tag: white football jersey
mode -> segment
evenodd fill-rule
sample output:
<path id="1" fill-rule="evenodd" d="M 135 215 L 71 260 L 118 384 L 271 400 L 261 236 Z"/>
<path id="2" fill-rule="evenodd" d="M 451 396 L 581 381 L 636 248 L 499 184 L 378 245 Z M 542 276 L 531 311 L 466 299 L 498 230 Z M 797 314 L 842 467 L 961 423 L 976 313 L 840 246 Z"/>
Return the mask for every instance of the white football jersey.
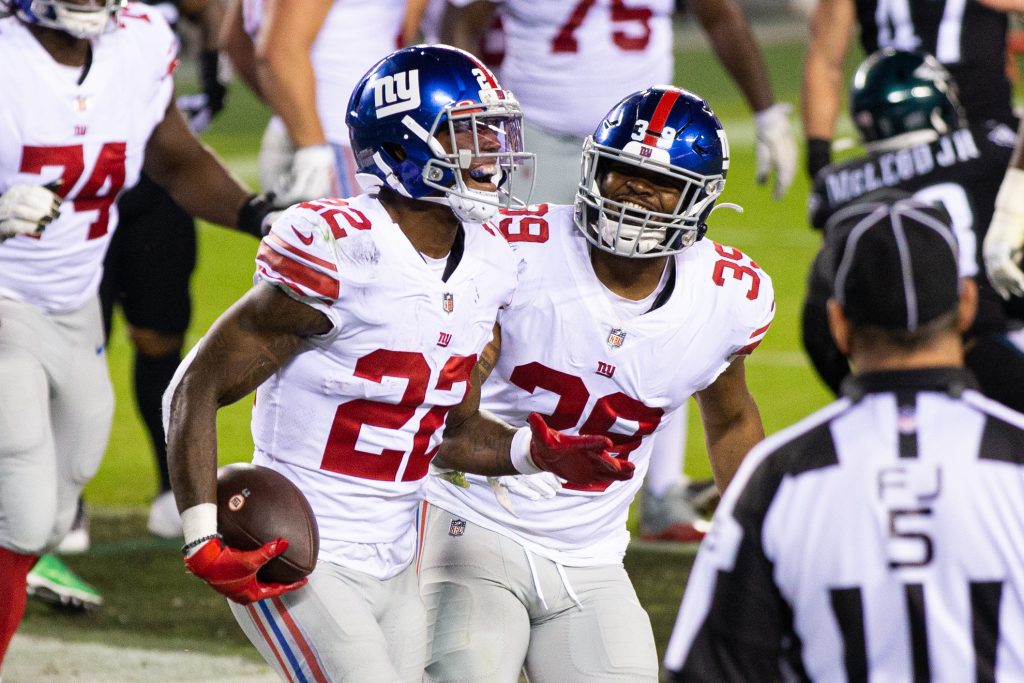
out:
<path id="1" fill-rule="evenodd" d="M 477 225 L 466 226 L 460 260 L 446 282 L 439 271 L 431 268 L 374 196 L 363 195 L 347 200 L 329 199 L 295 205 L 277 220 L 258 251 L 256 281 L 271 282 L 325 314 L 334 325 L 330 333 L 308 340 L 307 348 L 258 388 L 252 422 L 257 463 L 275 468 L 293 480 L 307 496 L 319 522 L 321 557 L 387 579 L 411 563 L 415 547 L 415 518 L 429 462 L 439 446 L 448 409 L 463 400 L 479 353 L 490 339 L 499 307 L 509 304 L 516 287 L 518 259 L 498 231 Z M 392 544 L 388 557 L 361 557 L 366 544 Z M 458 258 L 458 242 L 448 260 Z"/>
<path id="2" fill-rule="evenodd" d="M 103 259 L 118 218 L 116 201 L 122 190 L 138 183 L 145 147 L 154 128 L 162 120 L 173 92 L 173 71 L 177 63 L 177 42 L 159 11 L 134 2 L 122 11 L 119 28 L 92 41 L 92 62 L 84 79 L 79 83 L 84 69 L 59 65 L 16 17 L 0 18 L 0 91 L 8 94 L 0 99 L 0 195 L 14 184 L 46 185 L 60 180 L 57 193 L 64 198 L 59 217 L 38 237 L 19 235 L 0 243 L 0 295 L 26 301 L 49 312 L 65 312 L 79 308 L 95 295 L 102 276 Z"/>
<path id="3" fill-rule="evenodd" d="M 654 85 L 671 83 L 673 75 L 673 35 L 671 18 L 675 0 L 498 0 L 504 32 L 505 55 L 498 74 L 503 87 L 513 92 L 522 106 L 528 121 L 549 131 L 583 138 L 590 134 L 612 107 L 626 95 Z M 456 0 L 453 4 L 464 5 L 469 0 Z"/>
<path id="4" fill-rule="evenodd" d="M 571 567 L 621 562 L 629 539 L 626 523 L 629 505 L 641 484 L 649 463 L 652 438 L 665 416 L 682 406 L 691 395 L 713 383 L 735 357 L 751 353 L 766 334 L 775 312 L 771 279 L 741 251 L 703 239 L 674 257 L 674 273 L 648 313 L 620 320 L 590 264 L 589 244 L 573 222 L 573 207 L 540 205 L 534 212 L 504 217 L 499 226 L 526 263 L 514 304 L 500 313 L 501 357 L 483 389 L 482 407 L 515 426 L 525 425 L 530 412 L 542 413 L 551 427 L 570 433 L 603 434 L 615 443 L 614 453 L 637 464 L 634 478 L 605 485 L 567 486 L 553 498 L 533 502 L 513 495 L 514 516 L 499 505 L 485 478 L 470 475 L 471 486 L 465 490 L 432 476 L 428 485 L 428 501 L 452 513 L 518 541 L 535 553 Z"/>
<path id="5" fill-rule="evenodd" d="M 374 64 L 398 48 L 400 43 L 406 4 L 405 0 L 335 0 L 312 46 L 311 59 L 316 81 L 317 112 L 327 140 L 338 144 L 349 145 L 349 134 L 345 120 L 350 96 L 358 82 Z M 256 38 L 263 16 L 263 0 L 243 0 L 243 23 L 249 35 Z M 286 2 L 280 2 L 282 11 L 290 8 Z"/>

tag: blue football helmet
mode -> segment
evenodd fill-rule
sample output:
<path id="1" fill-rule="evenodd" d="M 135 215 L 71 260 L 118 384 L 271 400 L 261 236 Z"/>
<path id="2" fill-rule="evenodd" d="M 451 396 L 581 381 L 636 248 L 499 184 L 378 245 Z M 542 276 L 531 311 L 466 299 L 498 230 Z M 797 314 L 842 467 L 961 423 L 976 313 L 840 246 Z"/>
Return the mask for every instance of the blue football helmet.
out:
<path id="1" fill-rule="evenodd" d="M 656 257 L 680 252 L 704 236 L 707 219 L 724 188 L 729 161 L 729 147 L 723 127 L 705 100 L 686 90 L 671 86 L 657 86 L 630 95 L 617 104 L 584 142 L 580 181 L 575 202 L 575 224 L 595 247 L 618 255 L 630 257 Z M 673 211 L 661 212 L 603 197 L 602 184 L 609 167 L 634 167 L 643 174 L 653 173 L 665 181 L 658 184 L 679 187 L 680 193 Z"/>
<path id="2" fill-rule="evenodd" d="M 420 45 L 398 50 L 376 64 L 357 84 L 351 97 L 346 118 L 363 188 L 383 184 L 404 196 L 448 205 L 461 220 L 479 222 L 491 218 L 499 208 L 524 207 L 530 192 L 520 201 L 513 193 L 513 176 L 532 164 L 533 154 L 523 153 L 522 110 L 510 92 L 503 90 L 489 69 L 469 53 L 445 45 Z M 468 186 L 463 174 L 466 170 L 471 181 L 494 185 L 495 191 Z"/>
<path id="3" fill-rule="evenodd" d="M 91 38 L 112 30 L 117 26 L 118 13 L 127 5 L 127 0 L 89 0 L 83 3 L 70 2 L 66 0 L 3 0 L 3 4 L 20 19 L 25 22 L 59 30 L 79 38 Z"/>

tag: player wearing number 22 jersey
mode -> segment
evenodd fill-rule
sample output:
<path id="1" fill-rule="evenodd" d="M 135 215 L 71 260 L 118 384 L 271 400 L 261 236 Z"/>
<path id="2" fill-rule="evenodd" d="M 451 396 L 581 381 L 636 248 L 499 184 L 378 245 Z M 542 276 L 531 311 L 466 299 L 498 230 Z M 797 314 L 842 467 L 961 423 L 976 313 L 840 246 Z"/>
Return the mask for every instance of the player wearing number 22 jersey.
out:
<path id="1" fill-rule="evenodd" d="M 484 474 L 512 474 L 540 466 L 582 484 L 630 477 L 633 469 L 606 452 L 612 443 L 603 437 L 559 435 L 540 423 L 524 434 L 477 411 L 476 357 L 491 338 L 497 311 L 511 302 L 517 290 L 519 260 L 497 230 L 479 224 L 512 202 L 512 169 L 532 158 L 523 151 L 518 104 L 473 56 L 446 46 L 419 46 L 398 51 L 375 64 L 355 88 L 348 111 L 353 143 L 363 173 L 377 182 L 369 193 L 352 198 L 310 201 L 291 207 L 274 224 L 257 253 L 256 285 L 220 318 L 182 366 L 167 393 L 169 467 L 182 518 L 187 568 L 229 598 L 237 621 L 266 661 L 286 680 L 380 682 L 421 680 L 426 650 L 426 622 L 414 569 L 416 518 L 429 466 L 445 437 L 451 463 Z M 301 488 L 315 513 L 320 533 L 319 560 L 309 579 L 289 584 L 260 582 L 256 570 L 287 548 L 280 538 L 248 552 L 225 546 L 215 532 L 216 408 L 255 389 L 254 462 L 281 472 Z M 483 465 L 451 453 L 461 437 L 486 443 L 483 449 L 462 448 Z M 522 447 L 512 459 L 511 445 Z"/>
<path id="2" fill-rule="evenodd" d="M 725 485 L 745 451 L 763 436 L 760 419 L 745 384 L 742 363 L 766 335 L 775 311 L 771 279 L 740 250 L 703 239 L 704 223 L 724 185 L 729 150 L 721 126 L 705 102 L 687 91 L 669 87 L 644 90 L 619 102 L 584 145 L 581 190 L 575 206 L 540 205 L 529 211 L 508 212 L 495 223 L 525 263 L 515 300 L 498 314 L 500 354 L 483 388 L 482 407 L 514 425 L 523 425 L 531 412 L 543 413 L 551 424 L 568 433 L 607 435 L 616 456 L 634 462 L 639 475 L 630 480 L 583 486 L 567 484 L 549 498 L 538 492 L 560 484 L 547 475 L 490 480 L 470 474 L 467 489 L 431 476 L 421 566 L 421 589 L 432 620 L 432 653 L 427 679 L 515 681 L 524 665 L 531 680 L 656 681 L 657 659 L 650 624 L 622 567 L 629 536 L 625 519 L 650 460 L 651 440 L 666 416 L 696 394 L 709 438 L 709 450 L 720 484 Z M 647 279 L 642 290 L 625 288 Z"/>

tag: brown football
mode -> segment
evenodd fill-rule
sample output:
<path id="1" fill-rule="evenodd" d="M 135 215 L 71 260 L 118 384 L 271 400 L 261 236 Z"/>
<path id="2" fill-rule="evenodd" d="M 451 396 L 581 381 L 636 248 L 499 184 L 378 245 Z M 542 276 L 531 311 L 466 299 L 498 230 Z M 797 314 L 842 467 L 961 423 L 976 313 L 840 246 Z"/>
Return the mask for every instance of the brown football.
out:
<path id="1" fill-rule="evenodd" d="M 246 463 L 237 463 L 220 468 L 217 481 L 218 527 L 226 546 L 243 550 L 254 550 L 266 543 L 282 537 L 288 540 L 289 546 L 285 553 L 273 559 L 260 569 L 256 577 L 263 583 L 291 583 L 308 575 L 315 567 L 319 546 L 318 526 L 311 508 L 303 493 L 285 476 L 269 468 Z"/>

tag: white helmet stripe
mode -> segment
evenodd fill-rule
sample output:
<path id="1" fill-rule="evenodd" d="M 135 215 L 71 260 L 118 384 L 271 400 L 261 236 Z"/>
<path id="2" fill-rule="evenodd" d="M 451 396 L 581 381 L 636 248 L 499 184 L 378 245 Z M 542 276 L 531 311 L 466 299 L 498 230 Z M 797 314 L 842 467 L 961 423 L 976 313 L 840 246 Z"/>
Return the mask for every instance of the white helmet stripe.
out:
<path id="1" fill-rule="evenodd" d="M 446 151 L 436 139 L 414 119 L 407 115 L 403 118 L 402 122 L 409 130 L 419 138 L 428 144 L 431 150 L 436 156 L 443 157 L 447 155 Z"/>

